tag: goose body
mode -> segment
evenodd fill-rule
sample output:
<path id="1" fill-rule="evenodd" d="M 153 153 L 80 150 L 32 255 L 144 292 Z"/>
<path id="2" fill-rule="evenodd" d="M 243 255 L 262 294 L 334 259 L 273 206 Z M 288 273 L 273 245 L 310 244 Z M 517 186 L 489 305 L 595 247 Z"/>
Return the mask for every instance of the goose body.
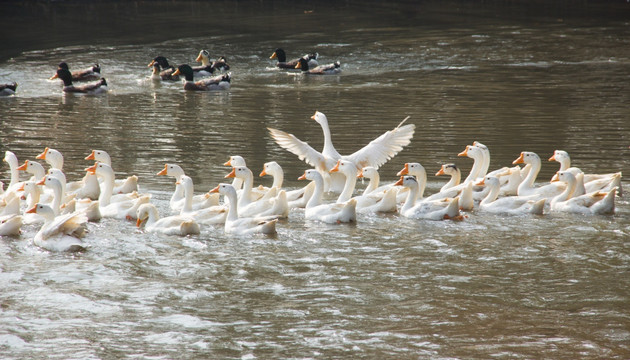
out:
<path id="1" fill-rule="evenodd" d="M 549 200 L 563 192 L 566 187 L 566 184 L 561 184 L 556 182 L 538 187 L 533 186 L 541 167 L 541 161 L 538 155 L 532 152 L 521 152 L 520 157 L 513 161 L 513 164 L 518 164 L 522 163 L 531 165 L 531 168 L 526 177 L 517 188 L 517 196 L 522 196 L 535 195 L 539 198 L 546 198 Z"/>
<path id="2" fill-rule="evenodd" d="M 184 64 L 179 66 L 173 74 L 176 75 L 183 74 L 185 78 L 184 86 L 184 90 L 195 91 L 225 90 L 229 89 L 231 85 L 231 75 L 230 73 L 208 78 L 203 78 L 194 82 L 194 70 L 188 65 Z"/>
<path id="3" fill-rule="evenodd" d="M 240 235 L 248 235 L 260 233 L 265 234 L 275 234 L 277 219 L 268 217 L 264 218 L 250 217 L 239 217 L 238 208 L 238 203 L 236 189 L 230 184 L 222 183 L 210 191 L 224 195 L 228 200 L 228 211 L 224 227 L 225 233 Z"/>
<path id="4" fill-rule="evenodd" d="M 78 213 L 73 213 L 55 216 L 53 209 L 44 204 L 37 204 L 25 212 L 28 213 L 36 213 L 44 218 L 44 223 L 36 234 L 33 240 L 34 244 L 44 249 L 55 252 L 75 252 L 85 250 L 87 247 L 81 239 L 84 235 L 87 229 L 87 218 L 84 214 Z"/>
<path id="5" fill-rule="evenodd" d="M 315 183 L 315 189 L 305 208 L 305 219 L 319 221 L 326 223 L 356 223 L 356 206 L 357 200 L 351 199 L 344 203 L 323 204 L 324 180 L 320 173 L 314 169 L 308 169 L 298 180 L 310 180 Z"/>
<path id="6" fill-rule="evenodd" d="M 271 135 L 278 145 L 298 156 L 300 160 L 305 161 L 319 171 L 324 178 L 325 184 L 325 191 L 330 191 L 338 193 L 342 191 L 345 180 L 343 176 L 339 174 L 330 175 L 328 171 L 341 159 L 349 160 L 357 166 L 357 173 L 362 167 L 371 166 L 378 168 L 392 158 L 411 142 L 415 128 L 414 124 L 403 125 L 404 121 L 392 130 L 386 132 L 359 150 L 352 154 L 344 156 L 338 153 L 333 144 L 327 117 L 322 113 L 317 111 L 311 118 L 319 123 L 324 133 L 324 146 L 321 152 L 317 151 L 307 143 L 288 133 L 276 129 L 268 128 Z"/>
<path id="7" fill-rule="evenodd" d="M 192 179 L 188 176 L 182 174 L 176 184 L 182 188 L 184 195 L 184 203 L 180 211 L 180 216 L 191 217 L 201 224 L 224 224 L 225 220 L 226 220 L 228 207 L 224 205 L 217 205 L 195 209 L 193 207 L 193 197 L 194 187 Z M 219 194 L 209 192 L 210 195 L 214 197 Z"/>
<path id="8" fill-rule="evenodd" d="M 151 232 L 159 233 L 167 235 L 176 235 L 183 236 L 196 234 L 200 234 L 200 225 L 192 218 L 179 215 L 176 215 L 160 218 L 159 213 L 154 204 L 146 203 L 139 206 L 137 210 L 137 220 L 136 224 L 139 228 L 144 222 L 146 231 Z"/>
<path id="9" fill-rule="evenodd" d="M 588 215 L 598 215 L 613 214 L 615 210 L 615 201 L 616 189 L 606 192 L 597 191 L 577 196 L 573 196 L 577 182 L 575 176 L 569 171 L 560 171 L 558 174 L 558 180 L 567 184 L 566 188 L 563 192 L 552 199 L 550 203 L 551 210 L 561 212 L 578 213 Z"/>
<path id="10" fill-rule="evenodd" d="M 23 217 L 20 215 L 9 215 L 5 216 L 0 216 L 0 236 L 19 236 L 21 233 L 21 227 L 23 224 Z"/>
<path id="11" fill-rule="evenodd" d="M 498 178 L 488 175 L 476 185 L 489 187 L 490 190 L 486 197 L 480 202 L 479 209 L 485 212 L 507 214 L 515 215 L 528 213 L 542 215 L 546 199 L 533 200 L 527 197 L 513 196 L 498 198 L 501 188 L 500 183 Z"/>

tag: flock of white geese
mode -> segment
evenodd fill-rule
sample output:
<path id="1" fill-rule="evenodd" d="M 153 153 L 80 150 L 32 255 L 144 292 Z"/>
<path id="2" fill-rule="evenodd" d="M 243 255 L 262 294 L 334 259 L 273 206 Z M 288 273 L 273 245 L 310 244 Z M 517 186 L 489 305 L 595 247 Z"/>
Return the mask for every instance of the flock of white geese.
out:
<path id="1" fill-rule="evenodd" d="M 469 145 L 457 156 L 466 156 L 475 160 L 470 173 L 462 182 L 460 170 L 453 164 L 444 164 L 436 175 L 447 175 L 451 178 L 437 193 L 425 196 L 427 173 L 420 163 L 406 163 L 395 183 L 381 185 L 377 169 L 409 144 L 416 126 L 404 122 L 386 132 L 353 154 L 341 156 L 334 147 L 327 118 L 322 112 L 316 112 L 311 118 L 321 125 L 324 135 L 324 146 L 321 152 L 291 134 L 272 128 L 268 129 L 276 143 L 312 166 L 299 179 L 309 181 L 303 188 L 289 190 L 282 187 L 284 178 L 283 170 L 277 162 L 266 162 L 260 176 L 273 176 L 273 183 L 270 187 L 254 186 L 254 176 L 242 156 L 233 156 L 224 164 L 233 168 L 226 178 L 233 178 L 232 183 L 222 183 L 205 194 L 195 194 L 192 180 L 178 164 L 168 164 L 157 174 L 175 178 L 175 189 L 168 205 L 175 215 L 160 216 L 158 209 L 151 201 L 151 194 L 138 192 L 138 176 L 116 179 L 109 154 L 102 150 L 94 150 L 84 159 L 94 160 L 94 164 L 86 168 L 86 176 L 76 181 L 67 181 L 63 171 L 63 155 L 56 149 L 47 148 L 35 158 L 46 161 L 49 170 L 35 160 L 26 160 L 21 166 L 14 152 L 7 151 L 3 160 L 10 167 L 11 179 L 6 189 L 2 183 L 0 198 L 0 236 L 20 236 L 22 224 L 35 224 L 41 227 L 32 240 L 35 245 L 51 251 L 81 251 L 87 247 L 82 238 L 88 229 L 87 223 L 103 218 L 132 219 L 147 232 L 182 236 L 200 233 L 200 227 L 207 225 L 223 226 L 225 232 L 238 235 L 275 233 L 278 219 L 286 219 L 294 209 L 303 208 L 305 220 L 329 223 L 357 222 L 357 214 L 395 212 L 407 218 L 436 220 L 465 218 L 465 212 L 476 211 L 503 214 L 542 214 L 552 211 L 586 214 L 614 214 L 616 195 L 621 196 L 621 173 L 601 174 L 585 174 L 579 168 L 571 167 L 569 154 L 557 149 L 549 160 L 560 162 L 560 169 L 550 182 L 542 185 L 534 183 L 541 168 L 541 158 L 533 152 L 524 152 L 512 163 L 516 166 L 489 171 L 490 153 L 486 146 L 478 142 Z M 355 188 L 357 178 L 370 179 L 361 195 Z M 339 194 L 335 202 L 323 200 L 326 192 Z M 22 171 L 28 174 L 29 180 L 20 180 Z"/>

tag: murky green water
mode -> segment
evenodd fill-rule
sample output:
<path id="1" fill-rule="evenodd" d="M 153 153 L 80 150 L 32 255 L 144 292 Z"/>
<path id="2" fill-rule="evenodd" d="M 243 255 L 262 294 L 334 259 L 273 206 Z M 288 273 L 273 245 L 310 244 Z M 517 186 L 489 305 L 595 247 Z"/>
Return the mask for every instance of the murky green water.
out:
<path id="1" fill-rule="evenodd" d="M 545 160 L 558 148 L 570 152 L 574 164 L 589 172 L 630 171 L 630 80 L 630 24 L 617 16 L 592 17 L 509 7 L 475 7 L 457 3 L 363 7 L 344 5 L 227 2 L 214 4 L 178 2 L 163 4 L 42 5 L 24 12 L 47 26 L 51 42 L 42 41 L 42 29 L 19 25 L 2 52 L 11 55 L 0 63 L 0 81 L 18 81 L 18 95 L 0 99 L 0 151 L 12 150 L 21 161 L 32 160 L 47 146 L 63 151 L 68 179 L 79 179 L 90 162 L 82 159 L 94 148 L 108 150 L 118 176 L 136 174 L 162 213 L 167 213 L 173 179 L 154 175 L 168 162 L 179 163 L 193 179 L 198 193 L 216 186 L 229 171 L 223 164 L 232 155 L 242 155 L 257 175 L 265 162 L 275 160 L 284 167 L 286 187 L 304 186 L 297 178 L 308 166 L 274 143 L 265 128 L 273 127 L 292 133 L 319 149 L 324 144 L 320 127 L 308 118 L 318 109 L 328 115 L 337 149 L 343 154 L 352 153 L 408 116 L 417 129 L 411 145 L 380 169 L 382 181 L 393 181 L 405 162 L 421 162 L 429 174 L 428 194 L 437 191 L 446 180 L 433 175 L 443 163 L 455 162 L 466 175 L 473 161 L 456 155 L 475 140 L 485 143 L 492 153 L 491 169 L 510 165 L 522 150 L 535 151 Z M 464 222 L 414 221 L 394 215 L 365 215 L 353 226 L 334 226 L 305 221 L 303 211 L 293 211 L 274 237 L 235 238 L 212 226 L 203 227 L 201 235 L 184 238 L 157 236 L 139 231 L 132 222 L 106 220 L 90 225 L 89 251 L 78 255 L 50 254 L 30 242 L 38 228 L 25 225 L 20 239 L 0 238 L 0 347 L 4 358 L 424 358 L 629 358 L 630 205 L 625 197 L 618 198 L 615 216 L 589 217 L 558 214 L 516 217 L 471 213 Z M 229 92 L 195 93 L 183 91 L 181 83 L 151 83 L 146 65 L 154 56 L 165 55 L 172 63 L 193 63 L 200 49 L 227 57 L 234 78 Z M 77 70 L 98 61 L 111 88 L 104 96 L 62 95 L 60 83 L 48 80 L 61 60 Z M 279 46 L 293 56 L 317 50 L 321 64 L 341 60 L 343 74 L 330 77 L 308 77 L 276 70 L 269 56 Z M 547 181 L 558 167 L 544 160 L 539 182 Z M 3 162 L 0 179 L 9 182 L 8 167 Z M 270 185 L 271 178 L 256 178 L 256 184 Z M 101 37 L 88 29 L 97 23 Z"/>

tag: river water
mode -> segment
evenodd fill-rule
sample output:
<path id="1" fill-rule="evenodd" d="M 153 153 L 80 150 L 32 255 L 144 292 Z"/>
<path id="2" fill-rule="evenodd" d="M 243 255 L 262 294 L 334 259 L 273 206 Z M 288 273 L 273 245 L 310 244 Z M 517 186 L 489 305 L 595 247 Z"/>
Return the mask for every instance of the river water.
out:
<path id="1" fill-rule="evenodd" d="M 380 169 L 382 181 L 393 182 L 405 162 L 421 162 L 429 173 L 428 194 L 437 191 L 446 180 L 432 175 L 445 163 L 456 163 L 466 175 L 473 161 L 456 155 L 475 140 L 485 143 L 492 153 L 491 169 L 510 165 L 521 151 L 535 151 L 544 160 L 538 183 L 547 182 L 559 166 L 546 161 L 557 148 L 570 152 L 574 165 L 589 173 L 630 172 L 630 24 L 627 9 L 541 8 L 465 2 L 361 5 L 316 3 L 256 2 L 101 3 L 21 5 L 13 35 L 2 47 L 0 82 L 18 81 L 17 95 L 0 99 L 0 151 L 12 150 L 21 162 L 34 159 L 47 145 L 64 153 L 66 176 L 77 180 L 91 163 L 83 159 L 93 148 L 109 151 L 118 177 L 138 174 L 141 188 L 165 215 L 173 186 L 172 179 L 154 175 L 168 162 L 180 164 L 193 179 L 198 194 L 215 187 L 230 170 L 222 164 L 232 155 L 242 155 L 256 175 L 267 160 L 282 164 L 288 189 L 305 185 L 297 179 L 308 166 L 273 142 L 266 127 L 287 131 L 319 149 L 324 142 L 320 127 L 308 118 L 317 110 L 328 115 L 336 147 L 342 154 L 354 152 L 407 117 L 417 128 L 411 144 Z M 191 358 L 483 358 L 591 358 L 624 359 L 630 358 L 630 207 L 627 196 L 618 198 L 615 216 L 548 214 L 541 216 L 499 216 L 472 211 L 464 222 L 410 220 L 396 215 L 361 215 L 356 225 L 326 225 L 305 220 L 301 209 L 279 224 L 277 236 L 232 237 L 218 227 L 204 226 L 200 235 L 182 238 L 154 235 L 138 230 L 134 223 L 107 219 L 89 226 L 88 251 L 74 255 L 50 253 L 31 244 L 36 226 L 24 226 L 20 238 L 0 238 L 0 350 L 3 358 L 158 359 Z M 234 78 L 229 92 L 185 93 L 181 83 L 151 83 L 147 64 L 157 55 L 165 55 L 173 64 L 192 63 L 201 49 L 227 57 Z M 110 86 L 109 93 L 98 96 L 63 95 L 59 81 L 48 80 L 61 60 L 77 70 L 98 61 Z M 321 63 L 342 62 L 340 76 L 309 77 L 276 69 L 269 57 L 280 46 L 292 57 L 317 50 Z M 8 184 L 9 170 L 3 162 L 0 176 Z M 256 184 L 270 185 L 270 178 L 256 178 Z"/>

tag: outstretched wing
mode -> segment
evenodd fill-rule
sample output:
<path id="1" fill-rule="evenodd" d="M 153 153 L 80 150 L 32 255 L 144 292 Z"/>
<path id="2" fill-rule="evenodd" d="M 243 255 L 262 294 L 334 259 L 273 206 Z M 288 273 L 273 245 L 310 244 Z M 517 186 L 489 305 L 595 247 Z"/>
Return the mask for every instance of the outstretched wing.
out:
<path id="1" fill-rule="evenodd" d="M 316 168 L 321 168 L 324 166 L 325 160 L 324 156 L 319 152 L 311 147 L 308 143 L 300 140 L 292 134 L 287 133 L 273 128 L 268 128 L 271 135 L 278 145 L 296 155 L 302 160 L 306 162 L 310 165 Z"/>
<path id="2" fill-rule="evenodd" d="M 416 126 L 412 124 L 401 126 L 407 119 L 407 117 L 401 124 L 392 130 L 386 132 L 361 149 L 345 158 L 351 161 L 360 169 L 367 166 L 371 166 L 378 168 L 392 158 L 407 145 L 409 144 L 413 136 Z"/>

